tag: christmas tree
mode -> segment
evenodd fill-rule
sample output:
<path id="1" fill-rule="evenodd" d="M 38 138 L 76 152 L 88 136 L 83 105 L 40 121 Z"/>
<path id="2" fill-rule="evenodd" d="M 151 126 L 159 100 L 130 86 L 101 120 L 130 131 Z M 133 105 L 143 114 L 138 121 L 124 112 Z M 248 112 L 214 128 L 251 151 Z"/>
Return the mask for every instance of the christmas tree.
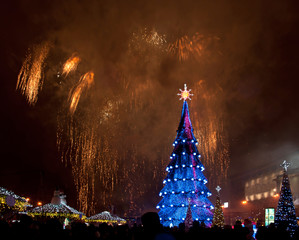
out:
<path id="1" fill-rule="evenodd" d="M 189 202 L 186 216 L 185 221 L 185 229 L 188 230 L 192 227 L 193 223 L 191 208 L 190 202 L 191 204 L 191 200 L 189 197 L 188 202 Z"/>
<path id="2" fill-rule="evenodd" d="M 181 118 L 177 132 L 177 135 L 173 144 L 174 148 L 170 158 L 171 160 L 168 166 L 166 167 L 167 175 L 163 182 L 165 184 L 159 195 L 163 197 L 157 206 L 157 209 L 160 209 L 159 214 L 161 222 L 164 226 L 177 226 L 181 223 L 185 222 L 186 218 L 191 214 L 187 214 L 188 206 L 190 206 L 191 213 L 193 221 L 203 222 L 206 225 L 210 227 L 213 215 L 211 211 L 214 207 L 208 199 L 211 193 L 205 185 L 208 181 L 203 174 L 204 167 L 200 160 L 201 156 L 198 151 L 196 146 L 198 143 L 194 136 L 192 126 L 189 115 L 188 105 L 186 100 L 190 98 L 191 95 L 185 84 L 185 89 L 179 94 L 184 101 L 183 105 Z"/>
<path id="3" fill-rule="evenodd" d="M 280 226 L 284 228 L 289 232 L 291 237 L 293 237 L 295 231 L 298 226 L 297 224 L 296 217 L 295 208 L 293 203 L 293 199 L 290 187 L 289 179 L 287 173 L 287 168 L 288 168 L 290 164 L 288 163 L 284 160 L 284 161 L 281 165 L 283 168 L 283 176 L 281 189 L 280 193 L 280 197 L 278 203 L 275 216 L 275 224 L 276 226 Z"/>
<path id="4" fill-rule="evenodd" d="M 213 219 L 213 226 L 222 227 L 220 228 L 224 227 L 224 217 L 221 203 L 220 196 L 220 190 L 221 190 L 220 186 L 217 186 L 216 188 L 217 194 L 215 207 Z"/>

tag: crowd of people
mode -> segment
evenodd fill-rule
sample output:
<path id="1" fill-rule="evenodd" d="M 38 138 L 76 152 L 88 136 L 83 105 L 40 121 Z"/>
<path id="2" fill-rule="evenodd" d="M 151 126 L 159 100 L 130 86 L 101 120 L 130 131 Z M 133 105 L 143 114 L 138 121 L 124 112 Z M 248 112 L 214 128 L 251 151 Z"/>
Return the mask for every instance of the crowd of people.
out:
<path id="1" fill-rule="evenodd" d="M 234 226 L 227 225 L 222 228 L 214 227 L 208 228 L 195 220 L 192 226 L 188 227 L 183 223 L 176 227 L 170 228 L 162 226 L 157 213 L 151 212 L 147 212 L 141 218 L 142 225 L 133 224 L 133 226 L 125 225 L 113 226 L 103 223 L 98 226 L 88 225 L 83 222 L 77 221 L 72 222 L 69 226 L 63 227 L 63 224 L 57 219 L 48 219 L 45 221 L 37 221 L 26 215 L 22 215 L 18 221 L 12 222 L 0 220 L 0 239 L 24 239 L 39 240 L 39 239 L 48 240 L 60 239 L 71 240 L 119 240 L 189 240 L 187 239 L 210 240 L 216 239 L 223 240 L 269 240 L 286 240 L 290 239 L 289 233 L 283 229 L 278 228 L 271 224 L 267 227 L 263 226 L 259 226 L 255 236 L 249 221 L 243 225 L 240 221 L 236 221 Z M 299 239 L 299 234 L 295 233 L 293 239 Z"/>

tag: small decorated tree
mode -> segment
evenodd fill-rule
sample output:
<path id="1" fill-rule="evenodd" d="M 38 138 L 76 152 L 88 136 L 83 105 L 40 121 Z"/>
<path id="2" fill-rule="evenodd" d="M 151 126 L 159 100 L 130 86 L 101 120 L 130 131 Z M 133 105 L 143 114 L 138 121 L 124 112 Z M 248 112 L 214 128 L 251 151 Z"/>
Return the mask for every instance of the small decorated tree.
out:
<path id="1" fill-rule="evenodd" d="M 189 197 L 188 202 L 189 202 L 186 216 L 185 221 L 185 226 L 187 230 L 191 228 L 193 224 L 192 214 L 191 210 L 191 206 L 190 205 L 191 200 Z"/>
<path id="2" fill-rule="evenodd" d="M 217 186 L 216 188 L 217 194 L 215 207 L 213 219 L 213 226 L 222 227 L 220 228 L 224 227 L 224 216 L 222 207 L 220 197 L 220 190 L 221 190 L 220 186 Z"/>
<path id="3" fill-rule="evenodd" d="M 290 184 L 287 172 L 287 170 L 290 164 L 288 163 L 284 160 L 284 161 L 281 165 L 283 168 L 283 176 L 281 189 L 280 193 L 280 197 L 278 203 L 275 216 L 275 225 L 278 226 L 285 228 L 290 234 L 291 237 L 293 237 L 295 231 L 298 226 L 297 224 L 296 217 L 295 208 L 293 203 L 293 199 L 291 191 Z"/>

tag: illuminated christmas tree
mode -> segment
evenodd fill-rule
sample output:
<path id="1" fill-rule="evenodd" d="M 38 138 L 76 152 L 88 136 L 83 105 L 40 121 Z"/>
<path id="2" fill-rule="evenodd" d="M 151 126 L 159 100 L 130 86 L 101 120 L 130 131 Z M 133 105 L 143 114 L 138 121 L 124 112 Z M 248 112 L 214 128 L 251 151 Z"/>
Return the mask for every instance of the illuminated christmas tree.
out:
<path id="1" fill-rule="evenodd" d="M 188 200 L 189 204 L 188 202 L 188 207 L 186 216 L 185 221 L 185 229 L 187 230 L 191 228 L 193 224 L 192 214 L 191 209 L 191 204 L 190 206 L 191 199 L 189 198 Z"/>
<path id="2" fill-rule="evenodd" d="M 290 164 L 288 163 L 284 160 L 284 161 L 281 165 L 283 168 L 283 176 L 281 189 L 280 193 L 280 197 L 278 203 L 275 216 L 275 225 L 278 226 L 284 227 L 289 232 L 291 237 L 293 237 L 295 231 L 298 226 L 297 224 L 296 217 L 295 208 L 293 203 L 293 199 L 290 187 L 289 179 L 287 173 L 287 168 L 288 168 Z"/>
<path id="3" fill-rule="evenodd" d="M 159 214 L 161 223 L 165 226 L 177 226 L 181 223 L 185 222 L 186 218 L 190 216 L 191 213 L 187 214 L 189 205 L 191 210 L 192 220 L 195 221 L 204 222 L 207 227 L 211 225 L 213 215 L 211 211 L 214 207 L 208 199 L 211 193 L 205 185 L 207 181 L 206 177 L 203 175 L 204 167 L 200 160 L 201 156 L 198 151 L 196 146 L 198 143 L 194 136 L 189 114 L 188 105 L 186 100 L 192 95 L 185 85 L 184 91 L 180 90 L 179 94 L 184 101 L 183 105 L 181 118 L 177 132 L 177 135 L 173 144 L 174 148 L 170 158 L 171 160 L 168 166 L 166 167 L 167 175 L 163 182 L 165 185 L 159 195 L 163 197 L 157 206 L 157 209 L 160 209 Z"/>
<path id="4" fill-rule="evenodd" d="M 217 193 L 216 202 L 215 207 L 213 219 L 213 226 L 222 227 L 220 228 L 224 227 L 224 218 L 223 211 L 220 198 L 220 190 L 221 190 L 220 186 L 218 186 L 216 187 Z"/>

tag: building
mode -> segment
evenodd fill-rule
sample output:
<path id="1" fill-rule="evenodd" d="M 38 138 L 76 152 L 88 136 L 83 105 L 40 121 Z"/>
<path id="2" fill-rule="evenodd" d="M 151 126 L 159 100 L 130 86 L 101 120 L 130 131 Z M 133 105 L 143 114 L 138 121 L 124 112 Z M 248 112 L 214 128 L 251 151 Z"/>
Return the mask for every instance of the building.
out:
<path id="1" fill-rule="evenodd" d="M 264 221 L 265 213 L 265 208 L 276 208 L 278 203 L 282 180 L 283 173 L 282 168 L 268 168 L 267 170 L 263 169 L 259 171 L 255 171 L 255 174 L 252 174 L 250 178 L 245 182 L 245 186 L 244 188 L 247 212 L 254 218 Z M 288 168 L 288 174 L 290 182 L 291 192 L 292 190 L 293 199 L 296 210 L 297 215 L 299 215 L 299 167 Z"/>

